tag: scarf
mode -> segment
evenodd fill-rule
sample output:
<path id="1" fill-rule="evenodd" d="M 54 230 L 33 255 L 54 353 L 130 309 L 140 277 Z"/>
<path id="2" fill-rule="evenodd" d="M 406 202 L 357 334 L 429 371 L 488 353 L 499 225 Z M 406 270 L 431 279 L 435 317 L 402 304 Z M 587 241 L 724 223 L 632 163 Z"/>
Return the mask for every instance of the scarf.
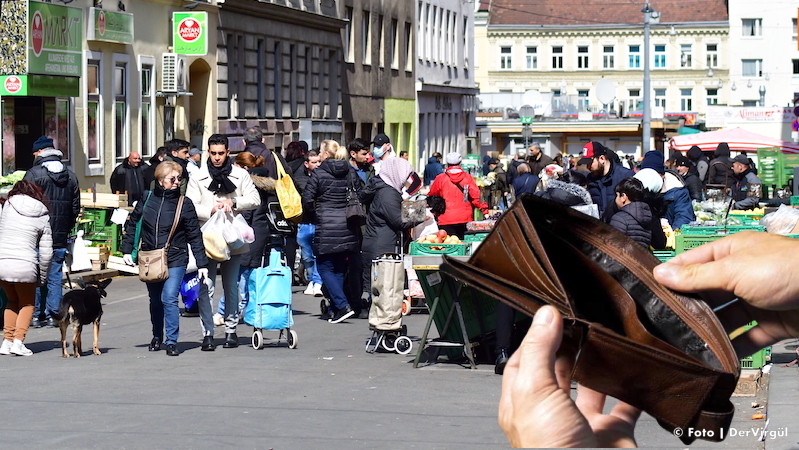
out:
<path id="1" fill-rule="evenodd" d="M 407 160 L 397 157 L 393 157 L 386 160 L 381 163 L 381 170 L 379 176 L 384 182 L 396 190 L 401 193 L 404 185 L 413 171 L 413 168 Z"/>
<path id="2" fill-rule="evenodd" d="M 208 187 L 210 191 L 218 195 L 223 195 L 231 193 L 236 190 L 235 184 L 228 178 L 232 170 L 232 162 L 229 157 L 221 167 L 216 167 L 209 162 L 207 165 L 212 180 Z"/>

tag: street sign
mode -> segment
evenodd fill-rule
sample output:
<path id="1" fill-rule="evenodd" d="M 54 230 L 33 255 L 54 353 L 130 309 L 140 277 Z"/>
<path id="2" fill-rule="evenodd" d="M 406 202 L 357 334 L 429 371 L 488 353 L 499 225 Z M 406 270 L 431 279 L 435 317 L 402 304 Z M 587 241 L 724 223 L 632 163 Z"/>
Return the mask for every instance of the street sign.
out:
<path id="1" fill-rule="evenodd" d="M 202 56 L 207 54 L 208 38 L 208 21 L 206 12 L 173 12 L 173 37 L 174 53 L 185 55 L 195 55 Z"/>

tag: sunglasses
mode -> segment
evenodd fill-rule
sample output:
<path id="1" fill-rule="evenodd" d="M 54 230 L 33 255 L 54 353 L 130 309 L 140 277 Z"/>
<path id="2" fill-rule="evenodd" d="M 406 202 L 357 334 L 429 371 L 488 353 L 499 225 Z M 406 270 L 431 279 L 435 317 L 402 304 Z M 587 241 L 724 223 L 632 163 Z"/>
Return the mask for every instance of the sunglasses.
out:
<path id="1" fill-rule="evenodd" d="M 172 177 L 166 178 L 166 180 L 172 183 L 177 183 L 181 181 L 182 179 L 182 178 L 178 176 L 179 177 Z"/>

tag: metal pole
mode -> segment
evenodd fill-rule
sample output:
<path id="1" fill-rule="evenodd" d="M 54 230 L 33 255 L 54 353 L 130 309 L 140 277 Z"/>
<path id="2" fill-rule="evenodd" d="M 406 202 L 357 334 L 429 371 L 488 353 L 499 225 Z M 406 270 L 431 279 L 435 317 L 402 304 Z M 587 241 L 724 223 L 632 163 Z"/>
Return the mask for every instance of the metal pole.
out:
<path id="1" fill-rule="evenodd" d="M 650 150 L 651 130 L 650 87 L 650 15 L 653 11 L 647 2 L 645 7 L 642 11 L 644 15 L 644 60 L 643 101 L 642 144 L 644 154 Z"/>

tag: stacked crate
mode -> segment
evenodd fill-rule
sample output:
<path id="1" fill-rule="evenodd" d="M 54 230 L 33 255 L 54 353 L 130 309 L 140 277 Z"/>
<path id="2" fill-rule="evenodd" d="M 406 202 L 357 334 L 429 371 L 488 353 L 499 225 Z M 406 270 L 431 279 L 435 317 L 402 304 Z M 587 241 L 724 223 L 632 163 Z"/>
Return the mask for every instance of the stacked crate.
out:
<path id="1" fill-rule="evenodd" d="M 93 245 L 102 245 L 107 248 L 111 252 L 117 252 L 121 243 L 122 234 L 120 225 L 115 224 L 111 222 L 111 216 L 113 213 L 113 209 L 92 208 L 83 208 L 83 219 L 79 222 L 84 224 L 83 227 L 85 233 L 83 238 L 94 243 Z"/>

